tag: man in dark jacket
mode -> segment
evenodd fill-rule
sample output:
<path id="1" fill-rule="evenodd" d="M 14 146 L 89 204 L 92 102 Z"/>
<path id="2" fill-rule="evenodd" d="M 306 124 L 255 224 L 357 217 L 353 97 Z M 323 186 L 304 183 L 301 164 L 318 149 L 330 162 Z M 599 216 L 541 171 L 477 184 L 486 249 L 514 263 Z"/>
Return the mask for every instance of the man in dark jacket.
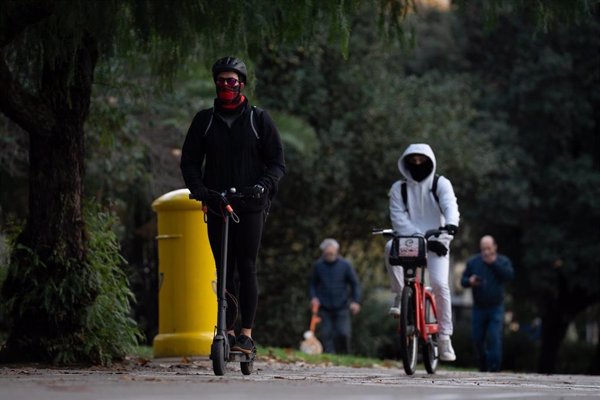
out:
<path id="1" fill-rule="evenodd" d="M 512 264 L 509 258 L 497 253 L 497 246 L 493 237 L 488 235 L 481 238 L 480 243 L 481 253 L 474 256 L 467 262 L 467 266 L 462 276 L 461 283 L 463 287 L 471 287 L 472 289 L 474 303 L 472 319 L 472 333 L 480 371 L 499 371 L 501 366 L 504 311 L 504 283 L 513 278 L 514 272 Z"/>
<path id="2" fill-rule="evenodd" d="M 339 256 L 339 243 L 334 239 L 328 238 L 321 243 L 322 257 L 315 262 L 309 284 L 309 293 L 312 305 L 318 307 L 321 320 L 321 332 L 324 353 L 350 353 L 351 327 L 350 312 L 355 315 L 360 311 L 360 285 L 356 274 L 350 263 L 345 259 Z M 351 301 L 349 302 L 349 287 Z"/>
<path id="3" fill-rule="evenodd" d="M 217 97 L 212 108 L 203 110 L 196 114 L 189 129 L 182 149 L 181 168 L 186 185 L 195 199 L 203 201 L 209 208 L 207 220 L 209 240 L 218 271 L 220 267 L 222 216 L 219 201 L 210 195 L 215 192 L 223 192 L 232 188 L 252 194 L 249 198 L 231 200 L 232 205 L 239 218 L 239 223 L 230 225 L 226 290 L 230 293 L 237 295 L 234 278 L 236 269 L 239 277 L 239 305 L 241 313 L 241 333 L 236 338 L 234 328 L 237 308 L 233 298 L 228 296 L 227 326 L 231 349 L 248 353 L 254 350 L 252 331 L 257 307 L 258 293 L 256 262 L 265 218 L 270 202 L 277 190 L 278 182 L 285 172 L 284 153 L 278 130 L 267 112 L 250 105 L 242 92 L 246 84 L 247 76 L 246 65 L 238 58 L 226 57 L 216 61 L 212 68 Z"/>

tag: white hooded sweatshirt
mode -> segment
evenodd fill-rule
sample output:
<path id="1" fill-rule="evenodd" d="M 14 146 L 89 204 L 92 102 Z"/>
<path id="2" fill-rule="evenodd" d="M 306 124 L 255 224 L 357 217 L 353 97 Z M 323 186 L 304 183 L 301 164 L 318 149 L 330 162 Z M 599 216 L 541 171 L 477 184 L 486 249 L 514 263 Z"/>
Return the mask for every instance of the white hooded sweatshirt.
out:
<path id="1" fill-rule="evenodd" d="M 436 229 L 447 224 L 459 226 L 459 215 L 457 200 L 451 182 L 443 176 L 439 176 L 437 190 L 439 201 L 439 206 L 431 191 L 436 169 L 436 159 L 432 149 L 428 144 L 411 144 L 398 160 L 398 169 L 404 177 L 407 185 L 407 210 L 402 199 L 401 190 L 402 180 L 395 182 L 390 189 L 390 215 L 393 229 L 402 235 L 411 235 L 417 233 L 423 234 L 429 229 Z M 411 174 L 405 167 L 404 159 L 411 154 L 422 154 L 431 159 L 433 166 L 432 173 L 419 183 L 413 179 Z M 439 240 L 448 245 L 453 236 L 447 235 L 441 235 Z"/>

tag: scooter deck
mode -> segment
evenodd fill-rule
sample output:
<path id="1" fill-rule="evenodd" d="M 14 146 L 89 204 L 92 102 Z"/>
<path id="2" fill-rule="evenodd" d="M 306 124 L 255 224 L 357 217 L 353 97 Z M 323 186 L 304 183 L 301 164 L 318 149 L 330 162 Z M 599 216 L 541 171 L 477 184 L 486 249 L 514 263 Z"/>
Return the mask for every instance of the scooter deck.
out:
<path id="1" fill-rule="evenodd" d="M 228 361 L 231 362 L 250 362 L 254 360 L 256 356 L 255 352 L 248 354 L 238 351 L 230 351 Z"/>

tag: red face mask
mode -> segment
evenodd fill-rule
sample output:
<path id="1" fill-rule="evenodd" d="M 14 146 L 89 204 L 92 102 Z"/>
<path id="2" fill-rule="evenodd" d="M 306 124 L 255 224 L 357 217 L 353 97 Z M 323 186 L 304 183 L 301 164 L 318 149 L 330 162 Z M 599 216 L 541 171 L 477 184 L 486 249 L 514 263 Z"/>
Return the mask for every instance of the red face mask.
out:
<path id="1" fill-rule="evenodd" d="M 217 98 L 225 103 L 233 103 L 237 100 L 240 95 L 241 89 L 240 85 L 232 87 L 226 86 L 217 86 Z"/>

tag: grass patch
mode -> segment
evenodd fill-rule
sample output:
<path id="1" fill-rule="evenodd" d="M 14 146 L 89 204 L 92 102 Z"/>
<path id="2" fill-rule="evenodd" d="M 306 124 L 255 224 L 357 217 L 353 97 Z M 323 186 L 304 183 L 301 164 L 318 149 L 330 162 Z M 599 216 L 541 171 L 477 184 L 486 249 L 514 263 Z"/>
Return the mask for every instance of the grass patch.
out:
<path id="1" fill-rule="evenodd" d="M 262 360 L 273 360 L 284 363 L 292 363 L 303 362 L 309 364 L 322 365 L 341 366 L 357 368 L 382 367 L 396 368 L 400 366 L 400 362 L 393 360 L 386 360 L 350 355 L 325 354 L 315 355 L 306 354 L 300 351 L 289 348 L 258 347 L 258 358 Z"/>
<path id="2" fill-rule="evenodd" d="M 127 355 L 131 356 L 136 357 L 148 360 L 150 360 L 154 358 L 153 350 L 153 346 L 149 346 L 137 345 L 139 346 L 134 346 L 131 352 L 132 353 Z"/>

